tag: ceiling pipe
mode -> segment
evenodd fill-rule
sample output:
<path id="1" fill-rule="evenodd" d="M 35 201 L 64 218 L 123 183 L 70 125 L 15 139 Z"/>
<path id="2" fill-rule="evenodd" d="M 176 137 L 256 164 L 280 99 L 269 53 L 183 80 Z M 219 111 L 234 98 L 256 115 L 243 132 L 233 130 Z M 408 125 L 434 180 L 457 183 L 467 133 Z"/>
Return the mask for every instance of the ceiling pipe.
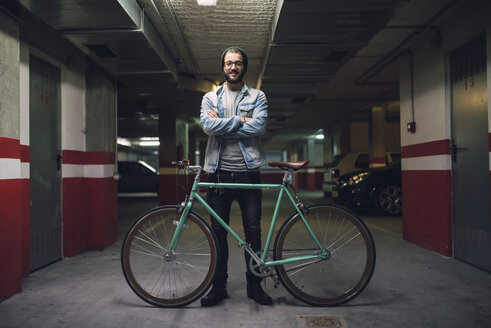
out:
<path id="1" fill-rule="evenodd" d="M 184 36 L 183 30 L 181 25 L 178 20 L 174 7 L 169 0 L 162 0 L 162 2 L 166 7 L 166 8 L 170 13 L 172 18 L 171 21 L 174 25 L 177 31 L 177 40 L 175 40 L 176 44 L 178 41 L 184 50 L 184 56 L 180 55 L 185 59 L 189 59 L 191 66 L 187 65 L 187 69 L 191 71 L 187 73 L 200 74 L 200 72 L 189 46 Z M 151 0 L 152 2 L 155 0 Z"/>
<path id="2" fill-rule="evenodd" d="M 277 0 L 277 2 L 271 25 L 270 33 L 267 45 L 266 45 L 262 63 L 261 62 L 261 67 L 259 72 L 256 87 L 258 89 L 262 88 L 261 87 L 264 75 L 269 58 L 271 47 L 275 34 L 277 25 L 281 11 L 283 6 L 284 0 Z"/>
<path id="3" fill-rule="evenodd" d="M 178 58 L 179 54 L 176 47 L 174 39 L 172 37 L 168 27 L 166 23 L 158 9 L 155 4 L 153 0 L 137 0 L 139 4 L 145 11 L 150 21 L 157 30 L 164 43 L 169 47 L 171 51 L 174 58 Z"/>
<path id="4" fill-rule="evenodd" d="M 400 43 L 386 55 L 383 57 L 354 80 L 354 85 L 398 85 L 398 82 L 369 82 L 369 80 L 379 73 L 405 53 L 404 47 L 408 43 L 415 37 L 425 32 L 430 29 L 439 29 L 433 25 L 433 22 L 440 17 L 452 7 L 461 0 L 454 0 L 446 5 L 441 9 L 416 31 L 411 34 Z M 390 26 L 389 24 L 388 28 L 401 28 L 398 26 Z"/>

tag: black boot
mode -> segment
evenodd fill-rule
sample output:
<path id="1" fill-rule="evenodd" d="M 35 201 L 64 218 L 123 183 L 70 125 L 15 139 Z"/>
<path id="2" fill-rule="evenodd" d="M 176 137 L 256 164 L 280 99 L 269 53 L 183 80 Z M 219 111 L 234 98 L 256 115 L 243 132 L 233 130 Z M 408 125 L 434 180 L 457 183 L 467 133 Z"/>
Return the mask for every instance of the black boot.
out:
<path id="1" fill-rule="evenodd" d="M 265 293 L 261 286 L 259 282 L 255 283 L 247 283 L 247 296 L 252 299 L 257 303 L 263 305 L 271 305 L 272 303 L 272 298 Z"/>
<path id="2" fill-rule="evenodd" d="M 225 299 L 229 296 L 226 290 L 226 287 L 217 287 L 213 286 L 210 292 L 206 296 L 201 299 L 201 306 L 205 307 L 212 306 L 217 304 L 221 301 Z"/>

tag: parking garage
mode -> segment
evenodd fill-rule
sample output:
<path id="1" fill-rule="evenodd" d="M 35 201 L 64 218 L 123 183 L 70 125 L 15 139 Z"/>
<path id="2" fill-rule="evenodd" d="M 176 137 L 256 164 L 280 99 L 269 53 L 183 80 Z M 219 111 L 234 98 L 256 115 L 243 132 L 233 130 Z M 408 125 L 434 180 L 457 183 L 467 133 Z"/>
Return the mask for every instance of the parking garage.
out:
<path id="1" fill-rule="evenodd" d="M 255 0 L 240 2 L 219 0 L 213 5 L 201 5 L 195 0 L 72 1 L 4 1 L 0 6 L 0 70 L 2 78 L 0 104 L 0 300 L 1 326 L 109 326 L 149 325 L 241 327 L 271 326 L 306 327 L 306 316 L 333 316 L 349 327 L 380 326 L 487 327 L 491 322 L 490 174 L 490 118 L 488 74 L 491 6 L 487 1 L 445 0 L 426 2 L 412 0 L 336 1 Z M 311 203 L 334 201 L 322 193 L 323 175 L 338 154 L 367 153 L 370 167 L 386 165 L 385 153 L 401 153 L 402 215 L 381 217 L 370 211 L 359 213 L 373 232 L 379 256 L 373 280 L 362 294 L 347 306 L 326 309 L 304 307 L 281 288 L 265 285 L 275 304 L 272 308 L 260 307 L 246 299 L 241 269 L 235 272 L 229 286 L 231 297 L 223 306 L 204 310 L 197 303 L 183 309 L 164 310 L 145 307 L 124 282 L 119 264 L 121 241 L 127 228 L 144 211 L 161 204 L 179 204 L 184 196 L 178 182 L 186 179 L 172 162 L 185 158 L 202 164 L 207 139 L 197 119 L 203 93 L 215 90 L 224 82 L 219 61 L 222 51 L 230 45 L 240 45 L 249 55 L 249 68 L 243 82 L 264 92 L 268 100 L 268 126 L 263 138 L 268 159 L 278 161 L 310 160 L 309 166 L 295 173 L 293 182 L 300 194 Z M 157 173 L 157 186 L 144 195 L 118 195 L 119 162 L 144 162 Z M 263 183 L 281 179 L 281 172 L 266 166 L 260 171 Z M 273 210 L 271 197 L 265 193 L 264 216 Z M 242 260 L 232 265 L 240 269 Z"/>

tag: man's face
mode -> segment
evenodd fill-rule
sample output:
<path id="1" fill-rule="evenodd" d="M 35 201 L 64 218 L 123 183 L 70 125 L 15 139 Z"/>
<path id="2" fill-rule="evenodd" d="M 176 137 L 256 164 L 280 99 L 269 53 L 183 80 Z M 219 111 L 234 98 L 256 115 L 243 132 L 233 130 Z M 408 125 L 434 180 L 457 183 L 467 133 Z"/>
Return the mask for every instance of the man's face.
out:
<path id="1" fill-rule="evenodd" d="M 243 58 L 240 53 L 232 52 L 228 51 L 224 58 L 224 63 L 223 70 L 225 79 L 229 83 L 239 83 L 242 81 L 244 74 Z"/>

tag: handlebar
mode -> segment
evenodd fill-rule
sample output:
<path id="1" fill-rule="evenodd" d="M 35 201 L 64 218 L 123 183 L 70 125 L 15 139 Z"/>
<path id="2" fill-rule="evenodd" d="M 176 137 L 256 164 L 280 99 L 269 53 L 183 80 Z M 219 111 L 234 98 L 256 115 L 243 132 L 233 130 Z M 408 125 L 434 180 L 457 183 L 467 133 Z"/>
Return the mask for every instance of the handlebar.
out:
<path id="1" fill-rule="evenodd" d="M 178 161 L 172 161 L 171 164 L 178 166 L 185 166 L 183 167 L 189 166 L 190 162 L 189 160 L 185 159 Z"/>
<path id="2" fill-rule="evenodd" d="M 200 175 L 202 171 L 202 166 L 198 165 L 190 165 L 190 161 L 187 159 L 182 159 L 184 160 L 176 161 L 172 161 L 171 163 L 179 167 L 183 167 L 186 170 L 191 170 L 197 172 L 197 177 L 200 176 Z"/>

